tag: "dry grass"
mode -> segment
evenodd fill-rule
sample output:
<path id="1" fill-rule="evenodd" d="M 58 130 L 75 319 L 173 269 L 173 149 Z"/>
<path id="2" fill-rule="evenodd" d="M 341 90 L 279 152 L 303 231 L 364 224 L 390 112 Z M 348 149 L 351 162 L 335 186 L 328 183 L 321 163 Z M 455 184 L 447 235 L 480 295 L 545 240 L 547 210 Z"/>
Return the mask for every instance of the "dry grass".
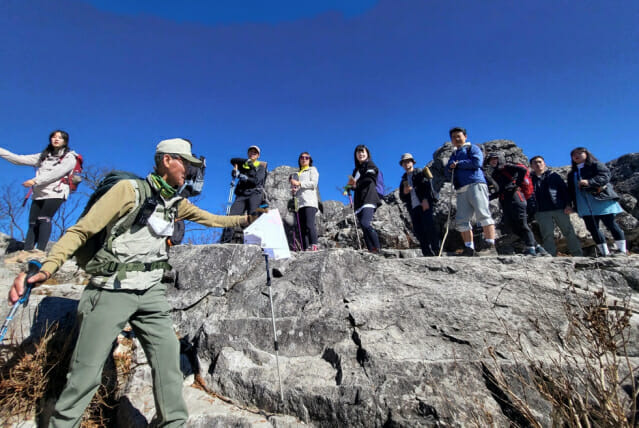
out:
<path id="1" fill-rule="evenodd" d="M 523 357 L 511 367 L 505 368 L 492 348 L 487 349 L 492 361 L 490 369 L 490 380 L 499 391 L 498 401 L 516 417 L 513 422 L 517 426 L 541 427 L 545 425 L 533 409 L 530 397 L 539 397 L 549 404 L 551 411 L 549 417 L 553 427 L 637 427 L 637 401 L 638 397 L 637 378 L 639 368 L 633 366 L 628 354 L 631 312 L 628 301 L 609 301 L 604 291 L 599 290 L 587 298 L 579 297 L 574 289 L 573 299 L 564 303 L 569 327 L 563 332 L 557 327 L 553 333 L 562 338 L 563 346 L 559 346 L 555 355 L 542 360 L 528 353 L 519 333 L 511 336 L 514 350 Z"/>
<path id="2" fill-rule="evenodd" d="M 33 342 L 26 341 L 18 345 L 10 345 L 0 348 L 0 419 L 9 424 L 27 420 L 38 419 L 40 415 L 50 409 L 45 409 L 45 404 L 58 397 L 66 381 L 66 376 L 76 336 L 75 331 L 67 329 L 59 329 L 58 324 L 48 327 L 41 338 Z M 118 372 L 124 372 L 127 365 L 110 359 L 105 367 L 101 386 L 83 415 L 82 428 L 111 427 L 115 410 L 115 394 Z M 128 358 L 130 364 L 130 354 Z"/>

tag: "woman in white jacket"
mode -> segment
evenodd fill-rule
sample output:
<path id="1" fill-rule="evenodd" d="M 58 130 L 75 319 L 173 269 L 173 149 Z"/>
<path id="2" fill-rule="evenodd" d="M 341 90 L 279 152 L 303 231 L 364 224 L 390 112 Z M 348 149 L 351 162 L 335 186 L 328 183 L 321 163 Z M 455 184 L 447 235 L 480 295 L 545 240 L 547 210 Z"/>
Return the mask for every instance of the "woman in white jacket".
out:
<path id="1" fill-rule="evenodd" d="M 299 225 L 302 237 L 302 244 L 305 250 L 318 251 L 318 240 L 315 219 L 319 204 L 318 195 L 318 190 L 319 174 L 317 170 L 313 165 L 313 160 L 308 152 L 303 152 L 299 155 L 298 164 L 300 169 L 298 173 L 298 179 L 292 178 L 290 180 L 291 185 L 299 188 L 295 196 L 298 198 L 299 214 Z"/>
<path id="2" fill-rule="evenodd" d="M 24 245 L 24 249 L 28 251 L 33 250 L 36 245 L 38 250 L 44 251 L 48 242 L 52 229 L 51 221 L 54 215 L 64 201 L 68 198 L 70 191 L 69 185 L 64 178 L 68 177 L 76 164 L 75 152 L 71 151 L 68 146 L 69 136 L 64 130 L 54 130 L 49 137 L 49 144 L 42 153 L 27 155 L 18 155 L 0 147 L 0 156 L 13 164 L 31 166 L 36 168 L 35 177 L 24 182 L 23 186 L 27 188 L 33 188 L 33 201 L 31 205 L 29 217 L 29 227 Z"/>

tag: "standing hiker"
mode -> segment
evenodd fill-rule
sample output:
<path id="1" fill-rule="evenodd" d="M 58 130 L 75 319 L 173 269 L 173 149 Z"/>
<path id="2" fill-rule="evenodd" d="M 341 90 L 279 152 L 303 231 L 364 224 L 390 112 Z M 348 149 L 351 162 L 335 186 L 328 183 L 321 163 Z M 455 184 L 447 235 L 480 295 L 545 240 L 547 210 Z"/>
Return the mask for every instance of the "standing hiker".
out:
<path id="1" fill-rule="evenodd" d="M 264 186 L 267 174 L 266 163 L 258 160 L 261 154 L 258 146 L 254 145 L 249 147 L 247 154 L 248 158 L 233 158 L 230 162 L 234 167 L 231 173 L 233 178 L 238 180 L 234 190 L 235 200 L 232 205 L 229 212 L 230 215 L 239 215 L 245 213 L 254 214 L 263 202 Z M 233 238 L 234 228 L 225 228 L 220 239 L 220 243 L 229 243 Z"/>
<path id="2" fill-rule="evenodd" d="M 439 240 L 433 217 L 433 212 L 435 200 L 435 193 L 431 183 L 432 176 L 428 177 L 424 170 L 419 170 L 414 169 L 415 161 L 413 157 L 409 152 L 402 155 L 399 163 L 405 170 L 400 183 L 400 198 L 404 203 L 410 215 L 414 233 L 419 242 L 423 256 L 437 256 L 439 248 Z"/>
<path id="3" fill-rule="evenodd" d="M 615 215 L 623 211 L 617 200 L 619 199 L 610 182 L 611 174 L 606 165 L 599 161 L 585 147 L 577 147 L 570 152 L 572 168 L 568 175 L 568 188 L 572 206 L 565 210 L 567 214 L 576 211 L 582 219 L 596 244 L 600 255 L 607 256 L 611 254 L 606 242 L 605 237 L 598 224 L 602 221 L 614 238 L 616 247 L 613 251 L 612 255 L 623 255 L 627 254 L 625 235 L 623 231 L 615 221 Z"/>
<path id="4" fill-rule="evenodd" d="M 77 154 L 68 147 L 69 137 L 67 132 L 60 130 L 54 130 L 49 136 L 49 144 L 41 153 L 26 155 L 17 155 L 0 147 L 0 156 L 13 164 L 31 166 L 36 168 L 35 177 L 22 183 L 24 187 L 32 189 L 33 199 L 29 214 L 29 225 L 24 246 L 24 250 L 29 252 L 32 257 L 43 256 L 52 231 L 52 219 L 63 202 L 68 198 L 70 191 L 69 182 L 66 180 L 75 167 Z"/>
<path id="5" fill-rule="evenodd" d="M 542 246 L 536 243 L 534 236 L 528 224 L 526 192 L 522 188 L 527 185 L 532 195 L 532 182 L 530 182 L 529 171 L 524 165 L 519 165 L 505 162 L 505 157 L 503 153 L 490 153 L 487 157 L 487 162 L 490 166 L 492 170 L 492 176 L 499 190 L 492 197 L 498 198 L 502 209 L 504 223 L 515 233 L 516 233 L 525 244 L 524 254 L 531 256 L 547 256 L 549 255 Z"/>
<path id="6" fill-rule="evenodd" d="M 538 155 L 531 158 L 530 164 L 534 174 L 531 174 L 536 204 L 535 220 L 539 226 L 543 248 L 555 257 L 557 253 L 554 235 L 555 225 L 557 225 L 566 239 L 569 250 L 572 256 L 583 256 L 581 246 L 569 217 L 564 210 L 570 206 L 570 199 L 566 183 L 560 175 L 547 168 L 544 158 Z"/>
<path id="7" fill-rule="evenodd" d="M 183 426 L 187 419 L 187 409 L 182 396 L 183 377 L 179 362 L 179 343 L 174 332 L 170 306 L 165 295 L 167 286 L 162 281 L 164 270 L 170 269 L 166 240 L 171 236 L 173 220 L 178 217 L 212 227 L 247 225 L 248 216 L 217 216 L 200 209 L 184 200 L 177 192 L 184 181 L 188 163 L 199 165 L 202 161 L 192 156 L 190 143 L 183 139 L 162 140 L 156 147 L 155 170 L 144 179 L 123 179 L 114 184 L 75 225 L 68 229 L 51 250 L 39 273 L 30 278 L 28 282 L 38 285 L 52 276 L 68 258 L 77 252 L 88 251 L 87 240 L 107 231 L 100 248 L 87 265 L 93 273 L 79 301 L 78 310 L 79 334 L 71 362 L 66 385 L 57 402 L 49 427 L 79 427 L 82 414 L 100 385 L 102 370 L 115 338 L 128 321 L 141 343 L 152 369 L 153 384 L 158 426 Z M 23 292 L 24 272 L 15 279 L 9 294 L 9 303 L 15 303 Z M 140 200 L 142 194 L 151 194 L 146 199 Z"/>
<path id="8" fill-rule="evenodd" d="M 359 145 L 355 148 L 354 155 L 354 161 L 355 167 L 351 176 L 349 177 L 348 186 L 354 190 L 354 211 L 363 231 L 364 240 L 368 250 L 373 253 L 378 253 L 380 248 L 380 244 L 377 232 L 373 228 L 371 224 L 375 211 L 381 202 L 377 189 L 377 179 L 379 170 L 371 158 L 369 149 L 364 145 Z"/>
<path id="9" fill-rule="evenodd" d="M 497 255 L 495 247 L 495 230 L 494 221 L 490 213 L 488 186 L 482 170 L 483 154 L 478 146 L 474 145 L 467 141 L 467 132 L 464 128 L 454 127 L 449 132 L 452 144 L 455 148 L 448 162 L 446 171 L 449 175 L 454 169 L 454 186 L 457 198 L 456 227 L 460 233 L 465 245 L 462 255 L 466 256 L 485 255 Z M 474 214 L 476 220 L 483 228 L 485 243 L 484 248 L 476 253 L 473 237 L 471 220 Z"/>
<path id="10" fill-rule="evenodd" d="M 318 209 L 318 192 L 319 174 L 315 166 L 314 168 L 312 158 L 308 152 L 302 152 L 298 159 L 299 171 L 295 179 L 295 174 L 289 180 L 292 187 L 298 187 L 295 196 L 298 200 L 298 218 L 299 222 L 298 227 L 300 231 L 303 249 L 314 251 L 318 251 L 318 240 L 315 219 Z"/>

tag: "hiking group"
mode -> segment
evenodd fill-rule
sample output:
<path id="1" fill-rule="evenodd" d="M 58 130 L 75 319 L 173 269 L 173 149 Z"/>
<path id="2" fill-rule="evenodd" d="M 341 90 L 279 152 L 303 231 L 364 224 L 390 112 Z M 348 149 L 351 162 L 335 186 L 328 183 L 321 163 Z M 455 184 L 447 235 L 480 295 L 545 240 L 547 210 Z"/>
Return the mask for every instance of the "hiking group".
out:
<path id="1" fill-rule="evenodd" d="M 245 227 L 255 219 L 263 202 L 267 163 L 258 160 L 262 151 L 256 146 L 249 147 L 246 158 L 231 158 L 232 180 L 226 216 L 214 215 L 188 202 L 185 197 L 199 193 L 205 159 L 193 156 L 190 140 L 177 138 L 162 141 L 156 146 L 153 171 L 145 179 L 119 172 L 110 173 L 98 186 L 77 223 L 68 229 L 51 249 L 38 272 L 27 278 L 24 272 L 15 278 L 9 293 L 9 304 L 15 304 L 25 291 L 25 281 L 34 286 L 44 283 L 73 255 L 91 277 L 82 294 L 78 307 L 79 332 L 66 383 L 49 422 L 51 427 L 78 426 L 84 411 L 100 384 L 102 370 L 114 338 L 129 322 L 151 365 L 158 426 L 184 426 L 188 411 L 182 396 L 182 375 L 179 362 L 179 343 L 173 331 L 170 306 L 166 298 L 165 271 L 169 270 L 168 249 L 180 218 L 211 227 L 223 227 L 222 243 L 233 239 L 234 227 Z M 485 166 L 481 149 L 467 141 L 466 129 L 452 128 L 449 133 L 454 149 L 446 168 L 457 197 L 455 225 L 465 244 L 463 255 L 495 254 L 495 225 L 489 209 L 489 198 L 499 198 L 505 221 L 526 244 L 526 254 L 546 254 L 544 248 L 536 243 L 527 222 L 529 203 L 536 201 L 536 213 L 546 249 L 555 255 L 553 221 L 560 227 L 568 239 L 572 255 L 580 255 L 581 251 L 567 216 L 574 209 L 583 218 L 602 255 L 610 253 L 598 223 L 603 222 L 614 235 L 617 253 L 625 253 L 625 238 L 614 217 L 621 209 L 611 185 L 609 170 L 583 147 L 571 152 L 572 166 L 567 185 L 556 173 L 549 172 L 540 156 L 532 158 L 533 180 L 525 166 L 506 163 L 502 154 L 489 154 Z M 36 177 L 22 184 L 34 189 L 25 250 L 44 250 L 51 232 L 51 218 L 74 186 L 73 173 L 78 171 L 78 156 L 68 148 L 69 135 L 63 131 L 53 131 L 47 148 L 40 154 L 19 156 L 0 148 L 0 156 L 16 164 L 36 166 Z M 404 171 L 400 184 L 400 198 L 407 207 L 423 256 L 435 256 L 442 248 L 433 218 L 433 210 L 438 200 L 430 169 L 415 169 L 415 158 L 406 152 L 399 161 Z M 354 151 L 354 168 L 345 188 L 368 250 L 374 254 L 380 250 L 379 236 L 372 226 L 372 219 L 382 200 L 383 178 L 367 147 L 359 144 Z M 296 249 L 314 251 L 318 249 L 316 214 L 321 208 L 319 193 L 319 173 L 309 153 L 303 151 L 298 158 L 299 171 L 289 177 L 296 215 L 299 242 Z M 471 222 L 473 217 L 483 228 L 485 243 L 475 252 Z M 484 167 L 492 169 L 491 174 L 484 174 Z"/>

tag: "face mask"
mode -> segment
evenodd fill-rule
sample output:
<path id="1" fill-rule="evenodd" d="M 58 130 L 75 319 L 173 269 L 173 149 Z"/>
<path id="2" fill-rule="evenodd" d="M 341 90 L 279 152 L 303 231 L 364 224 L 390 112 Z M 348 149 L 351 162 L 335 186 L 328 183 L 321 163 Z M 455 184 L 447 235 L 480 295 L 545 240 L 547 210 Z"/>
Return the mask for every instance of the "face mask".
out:
<path id="1" fill-rule="evenodd" d="M 154 216 L 149 217 L 147 222 L 148 226 L 152 229 L 155 234 L 159 236 L 172 236 L 174 227 L 174 223 Z"/>

